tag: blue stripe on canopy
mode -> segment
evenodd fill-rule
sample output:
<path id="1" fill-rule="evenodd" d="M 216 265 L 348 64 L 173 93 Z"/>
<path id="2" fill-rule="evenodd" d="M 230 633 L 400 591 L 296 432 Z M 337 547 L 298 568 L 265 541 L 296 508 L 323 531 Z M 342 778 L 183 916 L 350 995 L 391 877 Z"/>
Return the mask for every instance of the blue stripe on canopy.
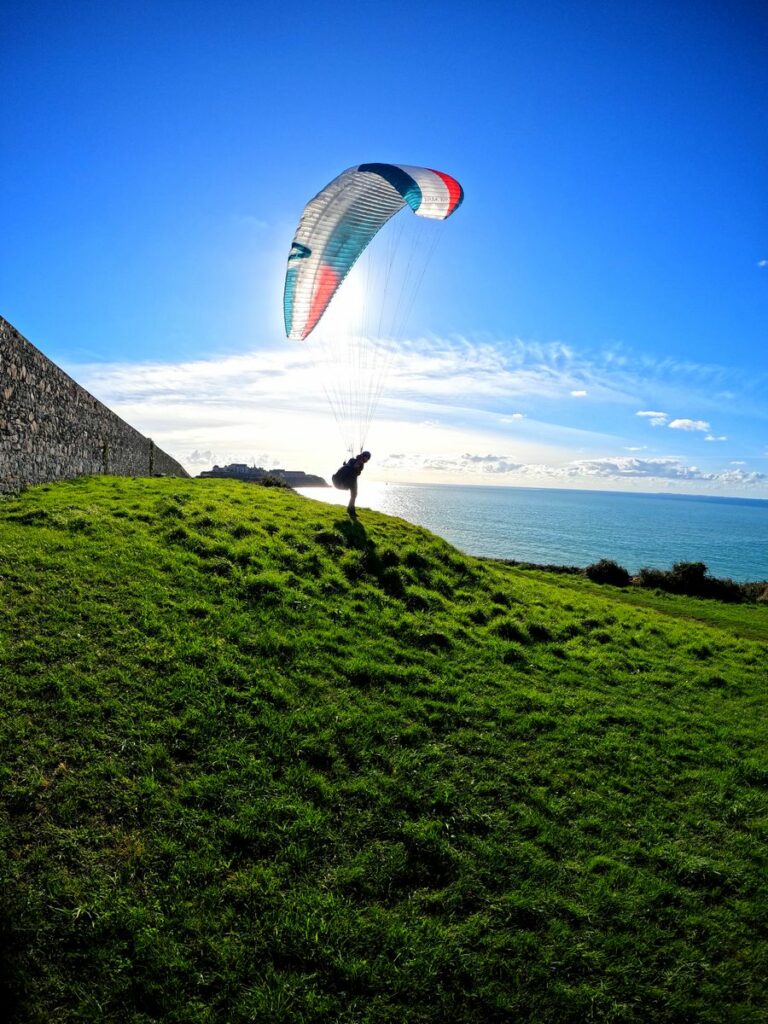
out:
<path id="1" fill-rule="evenodd" d="M 413 178 L 397 165 L 381 163 L 369 163 L 359 165 L 358 170 L 362 172 L 368 172 L 377 174 L 383 178 L 399 192 L 405 201 L 414 211 L 418 210 L 422 200 L 422 193 L 420 188 Z"/>

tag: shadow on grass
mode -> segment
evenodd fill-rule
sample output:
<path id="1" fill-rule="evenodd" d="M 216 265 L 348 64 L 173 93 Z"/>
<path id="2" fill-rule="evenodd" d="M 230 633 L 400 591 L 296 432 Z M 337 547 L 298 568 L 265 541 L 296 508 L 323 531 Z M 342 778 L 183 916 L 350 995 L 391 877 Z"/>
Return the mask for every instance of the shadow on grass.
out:
<path id="1" fill-rule="evenodd" d="M 359 566 L 350 566 L 349 571 L 354 575 L 360 569 L 374 581 L 386 594 L 401 599 L 405 594 L 405 583 L 399 569 L 400 559 L 395 552 L 386 549 L 381 555 L 372 541 L 368 536 L 364 526 L 358 519 L 346 519 L 338 519 L 334 524 L 335 529 L 344 537 L 348 548 L 360 552 Z"/>
<path id="2" fill-rule="evenodd" d="M 375 545 L 368 538 L 364 525 L 356 518 L 347 517 L 338 520 L 334 523 L 334 527 L 345 537 L 348 546 L 362 551 L 375 553 Z"/>
<path id="3" fill-rule="evenodd" d="M 23 937 L 20 930 L 13 925 L 11 911 L 4 901 L 0 913 L 0 1001 L 4 1009 L 6 1021 L 18 1020 L 22 1009 L 23 977 L 23 969 L 22 962 L 26 951 Z"/>

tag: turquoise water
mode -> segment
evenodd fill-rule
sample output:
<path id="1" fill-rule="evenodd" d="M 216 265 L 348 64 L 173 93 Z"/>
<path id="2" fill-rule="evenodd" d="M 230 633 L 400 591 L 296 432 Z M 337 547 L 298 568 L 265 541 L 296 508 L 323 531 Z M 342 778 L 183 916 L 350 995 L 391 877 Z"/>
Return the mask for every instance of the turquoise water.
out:
<path id="1" fill-rule="evenodd" d="M 603 558 L 611 558 L 635 573 L 642 565 L 668 569 L 676 561 L 704 561 L 713 575 L 730 577 L 738 581 L 768 579 L 768 501 L 735 498 L 482 486 L 380 484 L 361 481 L 358 508 L 370 507 L 423 526 L 471 554 L 541 563 L 584 566 Z M 332 490 L 307 488 L 299 493 L 320 500 L 345 504 L 346 494 Z"/>

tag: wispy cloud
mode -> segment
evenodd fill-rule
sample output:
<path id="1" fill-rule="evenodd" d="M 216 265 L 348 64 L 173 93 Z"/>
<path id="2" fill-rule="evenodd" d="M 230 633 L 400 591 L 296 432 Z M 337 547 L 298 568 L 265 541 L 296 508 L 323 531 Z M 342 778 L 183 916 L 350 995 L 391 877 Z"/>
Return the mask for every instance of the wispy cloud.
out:
<path id="1" fill-rule="evenodd" d="M 422 404 L 462 401 L 466 407 L 493 409 L 499 414 L 519 418 L 523 412 L 507 414 L 503 410 L 522 402 L 552 403 L 553 411 L 564 396 L 589 397 L 597 405 L 631 405 L 650 392 L 668 393 L 674 388 L 688 392 L 700 381 L 706 385 L 698 396 L 701 402 L 712 402 L 715 383 L 724 384 L 727 373 L 721 368 L 669 361 L 656 363 L 621 352 L 580 353 L 559 342 L 543 343 L 520 340 L 481 340 L 458 336 L 449 338 L 428 337 L 403 341 L 388 354 L 390 366 L 387 391 L 402 400 L 412 398 Z M 213 359 L 192 360 L 179 363 L 122 363 L 71 367 L 74 376 L 100 395 L 114 400 L 177 401 L 195 397 L 201 402 L 251 402 L 262 396 L 265 401 L 277 401 L 292 393 L 301 398 L 318 392 L 316 365 L 311 356 L 316 349 L 311 338 L 307 345 L 292 344 Z M 670 419 L 668 413 L 641 406 L 637 415 L 648 418 L 654 426 Z M 758 377 L 750 385 L 760 386 Z M 732 387 L 731 394 L 742 395 Z"/>
<path id="2" fill-rule="evenodd" d="M 563 344 L 485 339 L 428 337 L 407 341 L 386 351 L 391 364 L 385 395 L 377 415 L 380 436 L 393 446 L 405 442 L 402 452 L 416 451 L 426 431 L 432 440 L 428 464 L 415 454 L 411 469 L 434 473 L 481 473 L 500 481 L 507 476 L 540 481 L 623 480 L 649 478 L 654 467 L 647 459 L 634 462 L 592 459 L 617 450 L 632 456 L 643 450 L 635 418 L 680 432 L 705 433 L 712 442 L 726 439 L 712 431 L 708 420 L 675 416 L 662 409 L 702 408 L 724 384 L 741 400 L 745 393 L 726 372 L 699 367 L 686 382 L 703 384 L 695 394 L 672 393 L 671 382 L 687 373 L 688 364 L 648 364 L 626 352 L 580 353 Z M 119 414 L 181 459 L 193 471 L 211 461 L 250 461 L 255 452 L 268 450 L 281 463 L 300 465 L 307 452 L 339 448 L 338 434 L 321 385 L 312 345 L 287 344 L 216 358 L 171 362 L 96 364 L 66 367 L 74 377 Z M 715 489 L 725 479 L 714 464 L 698 469 L 662 452 L 655 466 L 659 479 L 710 481 Z M 729 480 L 747 487 L 763 478 L 747 475 Z M 589 395 L 589 404 L 569 401 Z M 502 454 L 469 456 L 471 451 Z M 507 452 L 513 434 L 516 451 Z"/>
<path id="3" fill-rule="evenodd" d="M 716 436 L 709 434 L 703 439 L 707 442 L 724 442 L 728 440 L 728 437 L 724 435 Z"/>
<path id="4" fill-rule="evenodd" d="M 639 417 L 648 418 L 651 426 L 658 427 L 666 425 L 669 417 L 667 413 L 659 411 L 641 410 L 634 414 Z"/>
<path id="5" fill-rule="evenodd" d="M 506 455 L 464 453 L 460 455 L 444 454 L 425 454 L 409 452 L 389 454 L 383 461 L 384 468 L 398 470 L 437 472 L 453 474 L 460 474 L 465 477 L 506 474 L 521 472 L 526 473 L 530 467 Z"/>
<path id="6" fill-rule="evenodd" d="M 387 469 L 408 464 L 412 466 L 417 465 L 424 470 L 468 474 L 504 474 L 524 470 L 524 464 L 515 461 L 507 456 L 489 455 L 475 455 L 467 453 L 460 456 L 439 456 L 431 455 L 422 457 L 416 456 L 414 460 L 409 456 L 391 456 L 383 463 Z"/>

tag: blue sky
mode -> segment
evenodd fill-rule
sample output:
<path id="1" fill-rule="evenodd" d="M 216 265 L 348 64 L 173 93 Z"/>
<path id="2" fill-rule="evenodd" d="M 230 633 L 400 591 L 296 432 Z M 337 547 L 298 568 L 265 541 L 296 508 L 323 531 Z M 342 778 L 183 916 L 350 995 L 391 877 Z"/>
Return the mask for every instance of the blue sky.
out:
<path id="1" fill-rule="evenodd" d="M 289 464 L 327 475 L 338 461 L 339 440 L 303 349 L 286 341 L 281 328 L 281 277 L 302 204 L 342 169 L 362 161 L 378 160 L 435 166 L 461 179 L 467 198 L 446 229 L 408 324 L 369 440 L 381 478 L 670 490 L 768 496 L 768 60 L 768 10 L 759 3 L 348 3 L 43 3 L 6 1 L 2 68 L 0 313 L 99 397 L 193 469 L 230 459 Z"/>

